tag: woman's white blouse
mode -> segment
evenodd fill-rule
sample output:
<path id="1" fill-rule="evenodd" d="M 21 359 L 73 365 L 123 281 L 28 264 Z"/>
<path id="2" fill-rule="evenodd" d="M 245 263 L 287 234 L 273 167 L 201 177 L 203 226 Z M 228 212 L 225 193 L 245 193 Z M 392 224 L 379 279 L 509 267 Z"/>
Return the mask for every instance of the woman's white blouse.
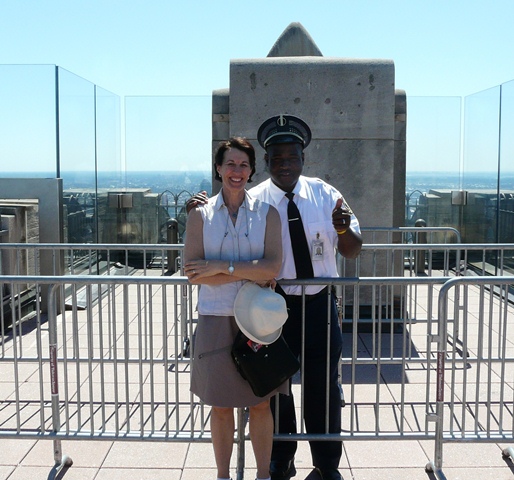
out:
<path id="1" fill-rule="evenodd" d="M 235 226 L 230 219 L 228 210 L 224 203 L 221 190 L 219 194 L 209 199 L 208 203 L 200 207 L 203 223 L 203 236 L 204 254 L 206 260 L 226 260 L 228 273 L 229 261 L 247 261 L 263 258 L 266 226 L 266 217 L 269 209 L 269 205 L 247 194 L 244 203 L 240 206 Z M 244 282 L 239 281 L 217 286 L 201 285 L 198 298 L 198 312 L 203 315 L 234 315 L 234 302 L 238 291 Z M 233 274 L 237 276 L 237 266 Z"/>

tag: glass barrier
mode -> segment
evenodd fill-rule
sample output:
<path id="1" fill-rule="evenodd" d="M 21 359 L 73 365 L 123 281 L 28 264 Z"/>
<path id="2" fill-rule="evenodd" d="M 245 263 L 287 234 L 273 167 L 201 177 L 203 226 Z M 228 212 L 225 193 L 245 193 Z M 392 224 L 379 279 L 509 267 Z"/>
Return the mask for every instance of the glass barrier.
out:
<path id="1" fill-rule="evenodd" d="M 56 108 L 55 89 L 56 67 L 52 65 L 0 65 L 0 175 L 5 178 L 39 178 L 55 177 L 56 167 Z"/>
<path id="2" fill-rule="evenodd" d="M 64 189 L 77 186 L 94 191 L 96 184 L 95 171 L 96 167 L 95 122 L 95 85 L 59 67 L 59 116 L 58 120 L 59 134 L 59 159 L 60 175 L 63 179 Z"/>
<path id="3" fill-rule="evenodd" d="M 97 182 L 96 197 L 95 225 L 98 243 L 106 238 L 106 233 L 114 229 L 116 220 L 110 217 L 111 208 L 109 202 L 111 192 L 119 192 L 125 185 L 121 157 L 121 125 L 120 97 L 96 86 L 95 90 L 96 112 L 96 178 Z"/>
<path id="4" fill-rule="evenodd" d="M 418 221 L 431 226 L 454 226 L 445 220 L 441 220 L 441 211 L 448 208 L 448 203 L 445 198 L 451 190 L 456 190 L 460 188 L 460 177 L 459 173 L 461 152 L 460 148 L 461 126 L 461 97 L 407 97 L 407 126 L 406 206 L 405 226 L 414 226 Z"/>
<path id="5" fill-rule="evenodd" d="M 125 187 L 122 165 L 121 154 L 121 112 L 120 97 L 97 86 L 95 87 L 96 115 L 96 154 L 97 186 L 100 189 Z"/>
<path id="6" fill-rule="evenodd" d="M 212 98 L 208 96 L 167 96 L 163 97 L 125 97 L 125 161 L 128 189 L 139 188 L 143 190 L 139 194 L 148 196 L 150 192 L 157 194 L 158 214 L 158 223 L 153 226 L 154 230 L 149 238 L 161 241 L 166 241 L 171 221 L 178 221 L 178 239 L 182 238 L 185 227 L 184 203 L 195 192 L 205 190 L 211 193 L 212 133 Z M 140 221 L 137 229 L 143 228 Z"/>
<path id="7" fill-rule="evenodd" d="M 51 65 L 0 65 L 0 176 L 5 177 L 62 177 L 64 182 L 65 240 L 71 242 L 140 243 L 181 242 L 185 225 L 184 204 L 191 194 L 201 190 L 211 193 L 212 131 L 212 96 L 193 96 L 125 97 L 123 141 L 120 98 L 65 70 Z M 429 226 L 450 226 L 460 230 L 464 243 L 512 242 L 514 234 L 514 81 L 465 97 L 408 97 L 407 105 L 406 226 L 422 220 Z"/>
<path id="8" fill-rule="evenodd" d="M 498 241 L 498 224 L 497 206 L 499 163 L 499 132 L 500 110 L 500 86 L 465 97 L 465 110 L 464 129 L 463 188 L 467 193 L 467 199 L 463 205 L 459 206 L 461 213 L 459 228 L 465 240 L 471 243 L 493 243 Z"/>
<path id="9" fill-rule="evenodd" d="M 96 189 L 95 96 L 95 85 L 59 67 L 59 115 L 58 119 L 59 137 L 59 175 L 63 180 L 63 215 L 65 232 L 65 242 L 74 243 L 93 243 L 97 242 L 98 211 Z M 89 262 L 96 263 L 97 258 L 89 258 L 88 253 L 77 251 L 73 258 L 65 258 L 66 268 L 76 271 L 87 268 Z"/>
<path id="10" fill-rule="evenodd" d="M 514 80 L 501 85 L 501 112 L 500 135 L 500 164 L 499 187 L 499 209 L 498 232 L 498 239 L 500 243 L 510 243 L 514 242 L 514 134 Z M 514 270 L 514 251 L 509 251 L 504 255 L 503 262 L 513 273 Z"/>

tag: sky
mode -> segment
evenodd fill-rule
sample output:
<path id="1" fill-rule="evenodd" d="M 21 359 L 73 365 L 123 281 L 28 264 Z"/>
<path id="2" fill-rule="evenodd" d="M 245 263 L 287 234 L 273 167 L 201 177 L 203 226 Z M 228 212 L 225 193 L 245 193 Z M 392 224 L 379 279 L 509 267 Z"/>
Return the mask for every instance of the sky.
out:
<path id="1" fill-rule="evenodd" d="M 393 59 L 395 66 L 396 87 L 413 97 L 462 97 L 514 80 L 514 64 L 512 60 L 514 4 L 513 0 L 318 0 L 287 2 L 270 1 L 194 0 L 183 1 L 167 0 L 0 0 L 0 64 L 40 64 L 57 65 L 123 98 L 130 96 L 210 96 L 214 89 L 229 87 L 229 65 L 232 58 L 264 58 L 290 22 L 301 22 L 325 57 L 370 58 Z"/>
<path id="2" fill-rule="evenodd" d="M 293 3 L 264 0 L 256 1 L 94 0 L 0 0 L 0 64 L 56 64 L 118 95 L 209 95 L 213 89 L 228 87 L 230 58 L 264 58 L 279 36 L 291 22 L 301 22 L 325 56 L 360 58 L 385 58 L 395 60 L 396 86 L 415 96 L 463 96 L 514 79 L 514 64 L 512 60 L 514 4 L 511 0 L 348 0 L 297 0 Z"/>

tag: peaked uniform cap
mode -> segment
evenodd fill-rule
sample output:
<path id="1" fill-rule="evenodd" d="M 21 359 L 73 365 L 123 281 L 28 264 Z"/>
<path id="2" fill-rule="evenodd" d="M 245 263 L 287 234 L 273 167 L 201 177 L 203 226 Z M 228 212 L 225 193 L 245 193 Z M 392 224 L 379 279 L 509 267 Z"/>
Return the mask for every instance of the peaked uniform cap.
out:
<path id="1" fill-rule="evenodd" d="M 270 145 L 274 144 L 289 143 L 301 143 L 304 149 L 308 146 L 311 140 L 311 131 L 309 127 L 304 121 L 297 117 L 290 115 L 281 114 L 270 118 L 263 122 L 258 131 L 257 136 L 260 145 L 265 149 Z"/>

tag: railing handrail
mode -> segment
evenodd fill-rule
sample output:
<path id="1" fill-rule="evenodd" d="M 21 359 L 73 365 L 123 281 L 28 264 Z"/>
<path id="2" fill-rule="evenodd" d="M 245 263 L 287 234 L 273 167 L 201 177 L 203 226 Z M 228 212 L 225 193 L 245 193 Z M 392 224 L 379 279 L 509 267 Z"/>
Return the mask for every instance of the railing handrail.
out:
<path id="1" fill-rule="evenodd" d="M 38 248 L 43 250 L 52 249 L 67 249 L 86 250 L 109 249 L 124 249 L 147 250 L 167 250 L 171 248 L 184 249 L 184 243 L 176 244 L 167 244 L 162 243 L 156 244 L 126 244 L 118 243 L 114 244 L 108 243 L 87 243 L 83 244 L 75 243 L 0 243 L 0 249 L 11 249 Z"/>
<path id="2" fill-rule="evenodd" d="M 92 285 L 100 283 L 111 284 L 138 284 L 159 285 L 166 284 L 189 285 L 188 277 L 176 275 L 172 276 L 160 276 L 156 277 L 123 275 L 106 276 L 78 275 L 45 276 L 31 275 L 24 276 L 16 275 L 0 275 L 0 282 L 17 282 L 22 278 L 24 283 L 38 283 L 47 285 L 55 283 L 66 283 L 68 282 Z M 389 276 L 387 277 L 318 277 L 310 279 L 289 279 L 280 280 L 280 285 L 298 285 L 303 286 L 312 285 L 335 286 L 340 285 L 345 286 L 371 286 L 391 284 L 398 285 L 409 285 L 413 283 L 412 277 L 398 276 Z M 441 276 L 439 277 L 416 277 L 416 283 L 425 285 L 440 284 L 454 277 Z"/>
<path id="3" fill-rule="evenodd" d="M 54 249 L 67 249 L 86 250 L 109 249 L 162 250 L 166 250 L 171 248 L 184 249 L 184 243 L 172 244 L 116 244 L 98 243 L 92 244 L 62 243 L 0 243 L 0 249 L 22 249 L 27 248 Z M 507 250 L 514 249 L 514 243 L 426 243 L 422 244 L 412 243 L 407 244 L 395 243 L 364 243 L 362 249 L 411 249 L 415 250 L 430 247 L 436 249 L 444 249 L 453 250 L 458 249 L 479 250 L 483 249 L 490 250 L 500 249 Z"/>

